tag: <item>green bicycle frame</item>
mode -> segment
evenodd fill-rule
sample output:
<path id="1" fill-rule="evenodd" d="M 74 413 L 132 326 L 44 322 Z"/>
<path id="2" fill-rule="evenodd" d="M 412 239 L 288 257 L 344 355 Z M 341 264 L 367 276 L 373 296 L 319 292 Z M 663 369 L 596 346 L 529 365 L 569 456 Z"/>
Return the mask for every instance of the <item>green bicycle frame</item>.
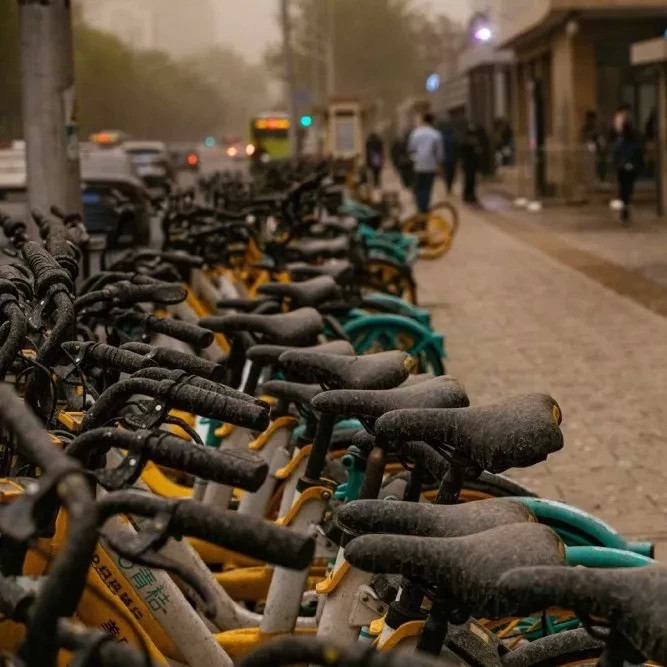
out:
<path id="1" fill-rule="evenodd" d="M 605 547 L 623 552 L 629 552 L 651 559 L 654 555 L 654 545 L 649 542 L 643 542 L 629 541 L 624 538 L 612 527 L 595 516 L 577 508 L 558 501 L 539 498 L 525 497 L 516 498 L 526 504 L 536 516 L 540 522 L 552 527 L 569 547 Z"/>

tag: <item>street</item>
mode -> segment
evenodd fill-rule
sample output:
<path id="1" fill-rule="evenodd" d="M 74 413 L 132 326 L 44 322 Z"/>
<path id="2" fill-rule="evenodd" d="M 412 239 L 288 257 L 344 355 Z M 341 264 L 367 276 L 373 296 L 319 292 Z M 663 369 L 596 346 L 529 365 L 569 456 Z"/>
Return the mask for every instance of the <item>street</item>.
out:
<path id="1" fill-rule="evenodd" d="M 667 233 L 663 228 L 647 225 L 624 231 L 613 218 L 592 232 L 589 225 L 577 230 L 591 213 L 571 214 L 572 225 L 554 225 L 558 213 L 546 210 L 536 216 L 515 211 L 508 203 L 490 195 L 484 199 L 488 212 L 460 206 L 462 222 L 451 253 L 433 262 L 420 262 L 416 268 L 422 305 L 432 310 L 435 328 L 446 334 L 449 373 L 464 383 L 473 405 L 495 400 L 511 394 L 537 391 L 551 394 L 562 407 L 565 447 L 546 462 L 526 470 L 512 470 L 511 475 L 546 497 L 563 500 L 607 520 L 620 532 L 634 539 L 647 538 L 657 541 L 659 555 L 667 546 L 667 475 L 662 467 L 664 442 L 667 438 L 667 321 L 659 297 L 667 300 L 667 288 L 644 276 L 663 275 L 667 253 Z M 645 289 L 634 291 L 636 282 L 643 288 L 650 285 L 654 303 L 644 303 Z M 648 259 L 648 268 L 639 261 L 642 256 Z"/>

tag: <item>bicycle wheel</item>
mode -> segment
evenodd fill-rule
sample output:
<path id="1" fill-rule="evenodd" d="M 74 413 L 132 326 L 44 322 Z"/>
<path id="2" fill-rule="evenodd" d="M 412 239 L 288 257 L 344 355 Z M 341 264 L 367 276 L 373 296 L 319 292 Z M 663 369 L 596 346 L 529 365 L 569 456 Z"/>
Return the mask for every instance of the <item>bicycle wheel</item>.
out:
<path id="1" fill-rule="evenodd" d="M 420 243 L 419 257 L 425 259 L 436 259 L 450 250 L 459 225 L 459 218 L 457 209 L 449 202 L 440 202 L 432 207 L 428 214 L 418 214 L 409 218 L 402 223 L 402 232 L 416 235 Z"/>
<path id="2" fill-rule="evenodd" d="M 357 318 L 345 324 L 344 329 L 358 354 L 366 354 L 383 351 L 396 350 L 403 350 L 412 356 L 417 361 L 414 373 L 424 373 L 429 372 L 436 376 L 445 375 L 445 367 L 443 361 L 444 351 L 441 346 L 442 340 L 440 336 L 429 331 L 411 319 L 396 315 L 377 315 Z"/>
<path id="3" fill-rule="evenodd" d="M 401 298 L 412 304 L 417 306 L 417 287 L 410 270 L 402 266 L 383 260 L 369 258 L 365 265 L 365 274 L 360 285 L 362 289 L 368 289 Z"/>

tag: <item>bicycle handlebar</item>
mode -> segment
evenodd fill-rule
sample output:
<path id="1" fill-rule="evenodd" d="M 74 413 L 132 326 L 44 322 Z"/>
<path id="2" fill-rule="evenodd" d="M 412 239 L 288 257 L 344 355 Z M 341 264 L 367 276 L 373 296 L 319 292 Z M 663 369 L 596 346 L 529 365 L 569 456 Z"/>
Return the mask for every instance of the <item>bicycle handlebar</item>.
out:
<path id="1" fill-rule="evenodd" d="M 105 390 L 84 417 L 81 429 L 85 431 L 101 425 L 115 416 L 128 398 L 134 394 L 150 396 L 161 400 L 172 407 L 202 416 L 233 424 L 256 431 L 261 431 L 268 427 L 269 419 L 267 409 L 260 405 L 238 400 L 229 396 L 218 394 L 192 385 L 180 384 L 172 380 L 157 381 L 138 377 L 132 377 L 120 381 Z"/>
<path id="2" fill-rule="evenodd" d="M 163 432 L 154 432 L 146 430 L 132 431 L 108 427 L 89 430 L 78 436 L 67 446 L 65 453 L 82 461 L 88 459 L 91 454 L 104 455 L 113 447 L 141 455 L 157 464 L 173 468 L 206 480 L 237 487 L 250 492 L 257 491 L 264 481 L 268 473 L 268 465 L 262 458 L 251 452 L 240 450 L 225 451 L 198 445 L 173 435 Z"/>
<path id="3" fill-rule="evenodd" d="M 193 500 L 170 501 L 136 491 L 117 491 L 105 495 L 97 503 L 102 522 L 116 514 L 122 513 L 148 517 L 165 513 L 169 514 L 168 531 L 172 536 L 188 535 L 244 554 L 250 557 L 290 569 L 302 569 L 310 565 L 314 554 L 315 543 L 312 537 L 263 519 L 205 505 Z"/>
<path id="4" fill-rule="evenodd" d="M 105 344 L 93 342 L 70 341 L 62 344 L 62 348 L 65 352 L 74 357 L 76 362 L 82 365 L 99 366 L 105 368 L 110 368 L 130 374 L 142 369 L 157 366 L 157 362 L 150 358 L 128 350 Z"/>

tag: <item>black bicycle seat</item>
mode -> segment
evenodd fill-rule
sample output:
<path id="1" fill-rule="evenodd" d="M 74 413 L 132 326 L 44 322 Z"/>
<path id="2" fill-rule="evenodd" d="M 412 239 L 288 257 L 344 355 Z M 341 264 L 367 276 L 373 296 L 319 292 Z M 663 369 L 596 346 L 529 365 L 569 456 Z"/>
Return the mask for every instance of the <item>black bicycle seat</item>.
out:
<path id="1" fill-rule="evenodd" d="M 291 276 L 296 280 L 326 275 L 331 277 L 339 284 L 343 284 L 349 281 L 353 275 L 354 270 L 350 262 L 345 260 L 337 260 L 318 265 L 313 265 L 302 262 L 295 262 L 287 264 L 287 269 Z"/>
<path id="2" fill-rule="evenodd" d="M 306 261 L 311 261 L 321 259 L 345 257 L 349 251 L 350 244 L 348 236 L 340 236 L 331 239 L 305 238 L 290 242 L 288 246 L 291 255 L 302 259 Z"/>
<path id="3" fill-rule="evenodd" d="M 426 373 L 412 374 L 398 387 L 402 387 L 401 388 L 415 385 L 432 379 L 440 376 L 436 376 L 429 372 L 424 372 Z"/>
<path id="4" fill-rule="evenodd" d="M 258 290 L 260 294 L 280 299 L 288 298 L 292 308 L 309 306 L 316 307 L 340 296 L 340 290 L 333 277 L 324 275 L 301 282 L 283 283 L 273 282 L 262 285 Z"/>
<path id="5" fill-rule="evenodd" d="M 353 347 L 349 342 L 342 340 L 336 340 L 313 346 L 302 348 L 295 348 L 287 346 L 264 344 L 254 345 L 246 351 L 246 357 L 251 360 L 259 362 L 263 364 L 277 364 L 280 356 L 285 352 L 295 349 L 313 351 L 318 351 L 341 356 L 352 356 L 356 353 Z"/>
<path id="6" fill-rule="evenodd" d="M 503 576 L 499 582 L 498 593 L 522 613 L 521 609 L 539 610 L 552 605 L 572 610 L 583 618 L 594 617 L 606 619 L 613 632 L 624 638 L 647 658 L 661 664 L 667 664 L 667 567 L 658 564 L 635 568 L 601 569 L 573 567 L 522 567 L 512 570 Z"/>
<path id="7" fill-rule="evenodd" d="M 531 521 L 535 521 L 535 517 L 525 504 L 515 500 L 503 498 L 492 498 L 474 502 L 452 505 L 380 500 L 356 500 L 340 507 L 334 515 L 334 522 L 342 530 L 351 535 L 378 534 L 388 534 L 446 538 L 463 536 L 482 532 L 498 526 Z"/>
<path id="8" fill-rule="evenodd" d="M 394 442 L 420 440 L 453 447 L 480 467 L 491 472 L 499 473 L 513 467 L 526 467 L 546 459 L 549 454 L 559 450 L 563 447 L 563 438 L 560 430 L 561 414 L 558 404 L 550 396 L 542 394 L 526 394 L 508 398 L 488 405 L 451 409 L 423 409 L 397 410 L 382 416 L 374 425 L 377 438 L 387 443 Z"/>
<path id="9" fill-rule="evenodd" d="M 254 299 L 230 298 L 218 300 L 216 307 L 222 310 L 235 310 L 245 312 L 251 312 L 261 305 L 264 305 L 274 300 L 266 298 Z M 276 313 L 280 308 L 280 304 L 276 303 Z"/>
<path id="10" fill-rule="evenodd" d="M 355 567 L 372 573 L 397 573 L 442 588 L 476 617 L 496 618 L 516 615 L 516 610 L 507 596 L 498 596 L 498 581 L 503 574 L 517 567 L 544 565 L 563 565 L 565 549 L 558 535 L 547 526 L 531 522 L 525 522 L 500 526 L 469 535 L 449 538 L 379 534 L 356 537 L 345 548 L 345 558 Z"/>
<path id="11" fill-rule="evenodd" d="M 280 357 L 279 362 L 288 375 L 298 380 L 304 378 L 309 382 L 316 381 L 331 389 L 385 389 L 396 387 L 407 378 L 413 363 L 412 357 L 402 351 L 390 351 L 360 356 L 344 357 L 314 351 L 306 352 L 299 350 L 285 352 Z"/>
<path id="12" fill-rule="evenodd" d="M 286 400 L 301 405 L 309 405 L 314 397 L 323 390 L 318 384 L 307 384 L 291 382 L 280 380 L 271 380 L 262 384 L 261 389 L 263 393 L 278 399 Z"/>
<path id="13" fill-rule="evenodd" d="M 384 390 L 338 390 L 323 392 L 313 403 L 313 407 L 320 412 L 344 416 L 353 416 L 375 418 L 394 410 L 414 408 L 450 408 L 465 407 L 470 404 L 464 389 L 458 381 L 448 376 L 441 376 L 415 384 Z"/>
<path id="14" fill-rule="evenodd" d="M 239 313 L 220 316 L 212 316 L 201 318 L 199 325 L 214 331 L 233 335 L 239 331 L 261 334 L 273 343 L 280 345 L 294 346 L 311 345 L 315 342 L 317 337 L 324 329 L 323 320 L 319 313 L 313 308 L 302 308 L 288 313 L 263 315 Z"/>
<path id="15" fill-rule="evenodd" d="M 341 234 L 349 234 L 355 231 L 358 227 L 358 223 L 356 219 L 350 216 L 342 218 L 330 218 L 318 221 L 319 222 L 309 227 L 309 232 L 317 236 L 323 236 L 330 233 Z"/>

